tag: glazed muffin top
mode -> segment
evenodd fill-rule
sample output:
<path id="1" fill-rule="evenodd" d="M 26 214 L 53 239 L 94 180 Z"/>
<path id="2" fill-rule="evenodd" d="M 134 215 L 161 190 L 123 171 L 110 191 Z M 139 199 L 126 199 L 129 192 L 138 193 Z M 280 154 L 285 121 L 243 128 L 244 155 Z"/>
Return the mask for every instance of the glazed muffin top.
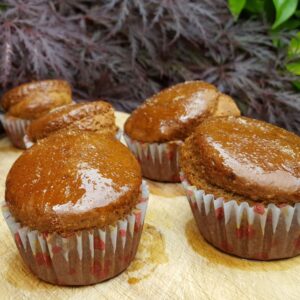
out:
<path id="1" fill-rule="evenodd" d="M 287 203 L 291 204 L 300 202 L 300 137 L 283 129 L 265 122 L 243 117 L 225 117 L 221 118 L 212 118 L 205 121 L 198 127 L 193 135 L 187 139 L 181 151 L 181 167 L 187 178 L 192 184 L 218 197 L 223 197 L 228 200 L 235 199 L 235 194 L 257 202 L 270 203 Z M 224 190 L 228 192 L 226 197 Z"/>
<path id="2" fill-rule="evenodd" d="M 102 101 L 96 101 L 94 102 L 82 103 L 66 105 L 55 109 L 48 114 L 32 121 L 27 130 L 27 134 L 30 140 L 34 142 L 62 129 L 76 129 L 94 131 L 100 132 L 104 134 L 116 135 L 117 128 L 115 121 L 114 111 L 112 107 L 109 103 Z"/>
<path id="3" fill-rule="evenodd" d="M 39 81 L 22 84 L 6 92 L 1 99 L 1 107 L 11 116 L 24 119 L 35 119 L 45 114 L 54 108 L 60 106 L 71 103 L 72 99 L 72 94 L 70 85 L 65 80 L 45 80 L 43 81 Z"/>
<path id="4" fill-rule="evenodd" d="M 142 142 L 163 142 L 175 140 L 183 140 L 192 133 L 192 132 L 202 121 L 208 117 L 215 116 L 234 115 L 239 116 L 240 112 L 232 98 L 219 92 L 216 87 L 208 83 L 200 81 L 190 81 L 175 85 L 169 88 L 165 89 L 148 99 L 139 107 L 135 110 L 127 120 L 125 124 L 125 132 L 129 137 Z"/>
<path id="5" fill-rule="evenodd" d="M 5 199 L 13 215 L 21 224 L 43 232 L 53 232 L 68 233 L 77 230 L 104 226 L 109 225 L 131 212 L 138 202 L 142 180 L 140 167 L 137 161 L 127 148 L 117 140 L 106 136 L 100 136 L 94 132 L 66 131 L 52 135 L 40 141 L 20 156 L 13 165 L 7 177 L 6 184 Z"/>

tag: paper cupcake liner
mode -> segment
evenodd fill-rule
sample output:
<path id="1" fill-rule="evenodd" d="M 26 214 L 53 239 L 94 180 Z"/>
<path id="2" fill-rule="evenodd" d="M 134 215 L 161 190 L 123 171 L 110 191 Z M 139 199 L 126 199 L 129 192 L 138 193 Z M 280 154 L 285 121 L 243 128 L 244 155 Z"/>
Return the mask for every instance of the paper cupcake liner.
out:
<path id="1" fill-rule="evenodd" d="M 31 148 L 35 143 L 31 140 L 27 134 L 25 134 L 23 140 L 26 150 L 27 149 Z M 122 131 L 123 130 L 119 129 L 116 134 L 115 137 L 118 140 L 120 140 L 122 136 Z"/>
<path id="2" fill-rule="evenodd" d="M 123 131 L 120 129 L 119 128 L 115 136 L 117 140 L 119 140 L 120 141 L 123 134 Z"/>
<path id="3" fill-rule="evenodd" d="M 76 231 L 66 236 L 55 233 L 42 233 L 22 225 L 14 219 L 5 203 L 2 206 L 3 215 L 12 234 L 18 249 L 24 261 L 35 275 L 43 280 L 54 284 L 65 285 L 86 285 L 101 282 L 117 275 L 126 269 L 135 256 L 141 235 L 148 202 L 148 190 L 144 181 L 141 186 L 140 200 L 137 206 L 133 210 L 131 214 L 127 215 L 124 219 L 117 221 L 115 225 L 107 226 L 103 228 Z"/>
<path id="4" fill-rule="evenodd" d="M 23 140 L 26 150 L 27 149 L 31 148 L 35 143 L 31 141 L 31 140 L 27 134 L 25 134 Z"/>
<path id="5" fill-rule="evenodd" d="M 150 179 L 159 181 L 170 182 L 180 182 L 179 169 L 179 149 L 183 141 L 174 141 L 163 143 L 149 143 L 141 142 L 132 139 L 123 133 L 126 143 L 131 151 L 135 156 L 138 160 L 141 165 L 142 169 L 143 176 Z"/>
<path id="6" fill-rule="evenodd" d="M 300 254 L 300 203 L 293 206 L 289 205 L 281 205 L 269 204 L 265 206 L 259 202 L 253 206 L 246 202 L 238 202 L 234 200 L 226 201 L 222 198 L 217 198 L 210 194 L 205 194 L 204 190 L 199 190 L 194 186 L 190 185 L 186 178 L 181 174 L 182 185 L 186 193 L 192 211 L 200 232 L 207 241 L 223 251 L 240 257 L 259 260 L 271 260 L 292 257 L 296 256 Z"/>
<path id="7" fill-rule="evenodd" d="M 25 149 L 25 145 L 23 139 L 27 128 L 31 122 L 30 120 L 22 119 L 9 116 L 8 118 L 5 114 L 0 114 L 0 120 L 5 130 L 7 135 L 11 141 L 14 146 L 18 148 Z"/>

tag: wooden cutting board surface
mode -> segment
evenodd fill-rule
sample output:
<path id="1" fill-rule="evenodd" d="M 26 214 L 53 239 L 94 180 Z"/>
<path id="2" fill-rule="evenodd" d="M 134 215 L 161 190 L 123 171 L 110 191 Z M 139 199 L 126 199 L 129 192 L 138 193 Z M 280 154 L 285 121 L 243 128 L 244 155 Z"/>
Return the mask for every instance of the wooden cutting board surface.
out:
<path id="1" fill-rule="evenodd" d="M 90 299 L 226 299 L 300 299 L 300 257 L 281 261 L 267 262 L 248 261 L 223 254 L 206 243 L 198 232 L 188 203 L 179 184 L 164 184 L 148 181 L 151 194 L 143 233 L 136 259 L 126 271 L 117 277 L 106 282 L 91 286 L 74 288 L 54 286 L 41 281 L 31 274 L 21 259 L 8 229 L 2 217 L 0 219 L 0 299 Z M 22 152 L 12 147 L 6 138 L 1 138 L 0 143 L 0 198 L 4 199 L 5 178 L 12 164 Z M 116 113 L 118 124 L 121 128 L 127 116 L 123 113 Z"/>

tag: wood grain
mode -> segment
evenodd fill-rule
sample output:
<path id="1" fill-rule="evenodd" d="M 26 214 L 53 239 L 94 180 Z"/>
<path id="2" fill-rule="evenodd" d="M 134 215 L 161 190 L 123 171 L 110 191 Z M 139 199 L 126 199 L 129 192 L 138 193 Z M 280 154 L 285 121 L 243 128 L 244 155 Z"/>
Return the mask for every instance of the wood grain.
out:
<path id="1" fill-rule="evenodd" d="M 199 234 L 186 199 L 179 184 L 164 184 L 148 181 L 151 193 L 145 228 L 137 256 L 127 271 L 115 278 L 106 282 L 92 286 L 75 288 L 54 286 L 41 281 L 31 274 L 19 256 L 8 229 L 1 216 L 0 221 L 0 299 L 136 299 L 269 299 L 300 299 L 300 257 L 286 260 L 271 262 L 261 262 L 249 261 L 233 257 L 222 253 L 207 244 Z M 5 137 L 0 142 L 0 188 L 1 198 L 4 198 L 5 177 L 15 159 L 20 155 L 21 151 L 14 149 Z M 120 127 L 128 115 L 122 113 L 117 113 L 117 122 Z"/>

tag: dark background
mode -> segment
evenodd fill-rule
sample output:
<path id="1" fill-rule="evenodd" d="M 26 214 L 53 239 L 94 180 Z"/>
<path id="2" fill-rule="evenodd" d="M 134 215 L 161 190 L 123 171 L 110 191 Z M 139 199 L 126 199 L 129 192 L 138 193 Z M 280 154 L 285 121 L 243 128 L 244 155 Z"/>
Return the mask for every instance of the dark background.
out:
<path id="1" fill-rule="evenodd" d="M 200 79 L 213 83 L 222 91 L 229 94 L 234 98 L 245 115 L 265 120 L 299 133 L 300 129 L 300 96 L 293 84 L 297 78 L 286 70 L 284 65 L 288 42 L 295 33 L 294 29 L 277 31 L 277 38 L 283 47 L 274 44 L 274 34 L 270 36 L 270 25 L 265 17 L 246 14 L 242 14 L 238 20 L 233 19 L 225 0 L 204 0 L 200 1 L 186 0 L 150 0 L 72 1 L 45 1 L 41 0 L 23 1 L 0 1 L 0 89 L 4 91 L 23 82 L 39 79 L 54 78 L 64 78 L 73 84 L 74 98 L 82 100 L 105 99 L 113 103 L 116 109 L 129 112 L 155 92 L 177 82 Z"/>

